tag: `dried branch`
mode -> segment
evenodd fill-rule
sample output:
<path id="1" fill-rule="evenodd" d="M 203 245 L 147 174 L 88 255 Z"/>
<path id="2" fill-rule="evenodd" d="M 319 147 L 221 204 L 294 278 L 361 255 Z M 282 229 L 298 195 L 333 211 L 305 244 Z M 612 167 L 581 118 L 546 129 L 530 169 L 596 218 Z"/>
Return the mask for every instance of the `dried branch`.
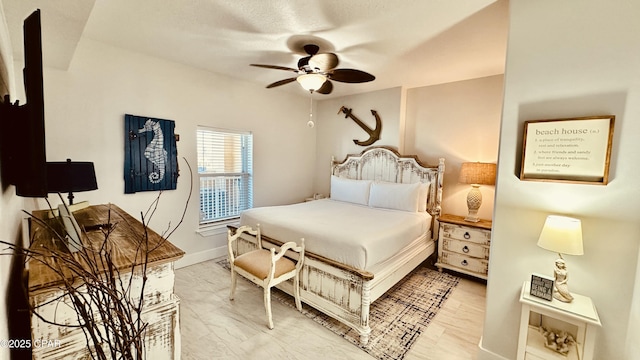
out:
<path id="1" fill-rule="evenodd" d="M 34 315 L 47 324 L 70 328 L 81 328 L 83 332 L 91 358 L 100 360 L 113 359 L 133 360 L 145 358 L 144 340 L 148 324 L 142 318 L 145 302 L 145 288 L 147 284 L 150 253 L 159 248 L 166 240 L 183 223 L 193 189 L 193 184 L 191 168 L 187 161 L 190 177 L 189 181 L 190 189 L 180 220 L 176 226 L 169 225 L 163 233 L 163 239 L 156 244 L 150 246 L 150 234 L 148 223 L 158 209 L 162 192 L 151 203 L 145 213 L 140 212 L 143 232 L 138 239 L 132 239 L 135 248 L 134 257 L 130 266 L 119 269 L 114 260 L 114 251 L 110 237 L 118 226 L 132 226 L 124 216 L 119 216 L 124 220 L 123 224 L 112 224 L 111 211 L 118 212 L 109 206 L 106 226 L 101 229 L 103 236 L 99 243 L 84 243 L 77 252 L 72 253 L 65 243 L 69 237 L 59 217 L 45 220 L 26 212 L 33 223 L 51 235 L 52 241 L 46 245 L 27 248 L 0 240 L 6 247 L 0 255 L 23 255 L 26 262 L 32 261 L 41 264 L 55 276 L 55 286 L 63 293 L 29 310 Z M 42 307 L 53 303 L 70 307 L 75 311 L 77 324 L 63 324 L 47 318 L 38 312 Z M 138 288 L 134 282 L 137 276 L 141 276 L 141 283 Z M 88 239 L 87 229 L 81 228 L 83 238 Z M 129 279 L 124 280 L 124 273 L 130 273 Z M 49 210 L 53 211 L 48 199 Z"/>

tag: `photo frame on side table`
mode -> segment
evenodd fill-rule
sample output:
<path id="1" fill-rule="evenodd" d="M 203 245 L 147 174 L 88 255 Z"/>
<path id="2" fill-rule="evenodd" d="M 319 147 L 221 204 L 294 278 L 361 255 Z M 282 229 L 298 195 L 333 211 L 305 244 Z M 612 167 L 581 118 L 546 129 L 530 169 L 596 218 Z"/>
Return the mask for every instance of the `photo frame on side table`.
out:
<path id="1" fill-rule="evenodd" d="M 555 278 L 535 273 L 531 275 L 530 290 L 530 295 L 547 300 L 552 302 L 553 296 L 554 279 Z"/>
<path id="2" fill-rule="evenodd" d="M 609 167 L 615 118 L 613 114 L 600 116 L 559 119 L 526 121 L 524 125 L 524 133 L 520 179 L 523 180 L 597 184 L 604 185 L 608 184 Z"/>

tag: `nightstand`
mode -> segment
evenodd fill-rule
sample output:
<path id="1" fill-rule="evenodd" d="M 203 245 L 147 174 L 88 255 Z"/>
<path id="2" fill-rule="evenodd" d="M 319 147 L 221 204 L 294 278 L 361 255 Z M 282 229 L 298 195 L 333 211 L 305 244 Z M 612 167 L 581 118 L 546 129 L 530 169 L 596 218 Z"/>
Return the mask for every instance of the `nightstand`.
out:
<path id="1" fill-rule="evenodd" d="M 595 333 L 601 325 L 595 306 L 589 297 L 573 293 L 574 299 L 571 303 L 565 303 L 555 299 L 548 301 L 529 294 L 530 282 L 525 282 L 522 288 L 520 299 L 522 305 L 517 360 L 545 359 L 572 360 L 593 360 L 594 353 Z M 549 348 L 545 344 L 549 343 L 554 347 L 558 347 L 551 341 L 547 340 L 541 331 L 541 327 L 547 330 L 553 330 L 554 333 L 565 332 L 575 340 L 570 346 L 566 345 L 567 354 L 562 354 Z"/>
<path id="2" fill-rule="evenodd" d="M 478 222 L 471 222 L 465 221 L 463 216 L 459 216 L 447 214 L 442 214 L 439 219 L 438 254 L 438 259 L 436 265 L 440 271 L 444 268 L 480 278 L 486 280 L 488 273 L 488 267 L 492 222 L 489 220 L 481 220 Z"/>

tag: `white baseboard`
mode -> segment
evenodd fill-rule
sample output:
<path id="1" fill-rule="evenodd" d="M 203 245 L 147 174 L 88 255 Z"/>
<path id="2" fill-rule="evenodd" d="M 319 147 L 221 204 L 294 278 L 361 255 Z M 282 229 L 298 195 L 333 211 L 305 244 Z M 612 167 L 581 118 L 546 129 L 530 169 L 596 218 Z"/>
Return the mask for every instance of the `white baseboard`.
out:
<path id="1" fill-rule="evenodd" d="M 195 253 L 187 254 L 182 258 L 175 262 L 175 269 L 177 269 L 195 264 L 209 260 L 215 259 L 221 257 L 227 256 L 227 247 L 225 246 L 207 250 Z"/>

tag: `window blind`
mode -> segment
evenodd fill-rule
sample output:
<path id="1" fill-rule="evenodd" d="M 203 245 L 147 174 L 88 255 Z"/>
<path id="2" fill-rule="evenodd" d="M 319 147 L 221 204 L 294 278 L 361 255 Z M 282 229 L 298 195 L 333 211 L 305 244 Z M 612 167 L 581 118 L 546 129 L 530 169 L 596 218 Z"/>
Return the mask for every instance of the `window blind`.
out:
<path id="1" fill-rule="evenodd" d="M 240 212 L 253 206 L 252 161 L 252 134 L 248 132 L 240 132 L 210 128 L 199 127 L 197 131 L 197 145 L 198 173 L 200 184 L 200 225 L 239 217 Z"/>

